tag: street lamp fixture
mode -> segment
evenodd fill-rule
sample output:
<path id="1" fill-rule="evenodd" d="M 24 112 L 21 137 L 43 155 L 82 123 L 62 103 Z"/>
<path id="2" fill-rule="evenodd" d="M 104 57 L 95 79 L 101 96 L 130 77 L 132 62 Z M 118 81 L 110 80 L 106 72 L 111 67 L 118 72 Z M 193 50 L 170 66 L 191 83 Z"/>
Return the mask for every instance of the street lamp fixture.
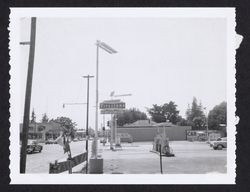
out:
<path id="1" fill-rule="evenodd" d="M 30 45 L 30 42 L 28 41 L 24 41 L 26 42 L 20 42 L 20 45 Z"/>
<path id="2" fill-rule="evenodd" d="M 98 40 L 97 41 L 96 43 L 97 47 L 103 48 L 102 49 L 111 54 L 117 53 L 117 51 L 105 43 Z"/>
<path id="3" fill-rule="evenodd" d="M 65 105 L 86 105 L 88 103 L 63 103 L 63 108 L 65 108 Z"/>

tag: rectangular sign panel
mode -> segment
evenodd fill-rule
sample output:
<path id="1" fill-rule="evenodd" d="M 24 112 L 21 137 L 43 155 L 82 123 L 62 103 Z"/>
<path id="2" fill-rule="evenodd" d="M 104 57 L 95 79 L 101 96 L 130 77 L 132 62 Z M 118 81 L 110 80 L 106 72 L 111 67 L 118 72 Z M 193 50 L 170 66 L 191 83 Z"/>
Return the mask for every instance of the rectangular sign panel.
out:
<path id="1" fill-rule="evenodd" d="M 102 109 L 101 112 L 101 114 L 114 114 L 121 113 L 125 110 L 121 109 Z"/>
<path id="2" fill-rule="evenodd" d="M 112 100 L 108 101 L 105 101 L 101 103 L 100 104 L 100 109 L 125 109 L 125 102 L 117 101 L 112 102 Z"/>

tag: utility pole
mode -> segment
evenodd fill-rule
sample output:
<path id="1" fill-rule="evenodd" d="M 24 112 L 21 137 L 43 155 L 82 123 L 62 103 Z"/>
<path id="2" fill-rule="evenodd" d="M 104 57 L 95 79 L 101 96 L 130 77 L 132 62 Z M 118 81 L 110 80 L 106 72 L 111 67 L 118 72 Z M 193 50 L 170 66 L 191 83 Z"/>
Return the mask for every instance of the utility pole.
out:
<path id="1" fill-rule="evenodd" d="M 86 160 L 87 158 L 86 163 L 86 175 L 88 172 L 88 127 L 89 111 L 89 79 L 94 77 L 95 76 L 86 75 L 88 76 L 84 76 L 82 77 L 87 78 L 87 110 L 86 125 L 86 151 L 87 153 Z"/>
<path id="2" fill-rule="evenodd" d="M 206 127 L 206 135 L 207 139 L 205 140 L 209 141 L 209 135 L 208 122 L 208 116 L 206 107 L 204 107 L 205 113 Z"/>
<path id="3" fill-rule="evenodd" d="M 34 63 L 35 47 L 36 27 L 36 17 L 32 17 L 31 19 L 31 23 L 30 44 L 29 54 L 28 69 L 26 87 L 25 101 L 24 114 L 23 120 L 22 137 L 21 155 L 20 160 L 20 173 L 25 173 L 26 169 L 26 152 L 28 136 L 29 125 L 30 105 L 31 99 L 32 83 L 33 71 Z M 19 43 L 25 45 L 29 43 Z"/>

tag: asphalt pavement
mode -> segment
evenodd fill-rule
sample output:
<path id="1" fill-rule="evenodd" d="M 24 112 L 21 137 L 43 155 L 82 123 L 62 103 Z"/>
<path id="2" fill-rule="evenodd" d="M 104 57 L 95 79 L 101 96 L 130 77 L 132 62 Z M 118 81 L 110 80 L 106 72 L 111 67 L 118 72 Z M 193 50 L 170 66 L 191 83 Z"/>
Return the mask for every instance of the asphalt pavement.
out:
<path id="1" fill-rule="evenodd" d="M 226 158 L 227 154 L 226 150 L 212 150 L 207 143 L 203 142 L 175 141 L 170 142 L 170 146 L 173 150 L 175 157 L 163 157 L 162 160 L 163 174 L 193 174 L 216 173 L 226 173 L 227 169 L 226 166 Z M 135 142 L 133 143 L 122 143 L 122 147 L 115 151 L 111 151 L 109 144 L 103 145 L 99 143 L 99 154 L 101 154 L 104 160 L 104 174 L 160 174 L 160 159 L 158 154 L 150 152 L 152 149 L 152 142 Z M 43 145 L 43 151 L 40 153 L 36 153 L 27 155 L 26 172 L 29 173 L 49 173 L 49 163 L 54 162 L 57 160 L 66 160 L 67 156 L 64 152 L 62 146 L 55 144 L 48 145 Z M 78 141 L 76 142 L 71 142 L 70 146 L 72 152 L 72 156 L 85 152 L 85 141 Z M 79 171 L 84 165 L 79 165 L 72 170 Z M 90 147 L 89 152 L 91 152 L 91 141 L 89 144 Z"/>
<path id="2" fill-rule="evenodd" d="M 227 169 L 226 168 L 226 150 L 214 150 L 205 142 L 174 141 L 170 142 L 170 146 L 173 150 L 175 157 L 162 157 L 162 164 L 163 174 L 199 174 L 222 173 L 226 173 Z M 104 168 L 104 173 L 111 174 L 161 174 L 160 165 L 160 158 L 158 154 L 150 152 L 152 149 L 152 142 L 140 142 L 130 144 L 126 143 L 122 144 L 122 148 L 115 151 L 109 150 L 109 144 L 103 148 Z"/>

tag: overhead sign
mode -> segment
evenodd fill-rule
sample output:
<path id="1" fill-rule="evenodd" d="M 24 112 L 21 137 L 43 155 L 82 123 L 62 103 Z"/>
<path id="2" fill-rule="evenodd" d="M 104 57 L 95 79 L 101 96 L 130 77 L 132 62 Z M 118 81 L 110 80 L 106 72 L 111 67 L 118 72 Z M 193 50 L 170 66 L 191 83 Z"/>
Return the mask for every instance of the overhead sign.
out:
<path id="1" fill-rule="evenodd" d="M 101 103 L 100 104 L 100 109 L 110 109 L 114 110 L 119 109 L 125 109 L 125 102 L 123 102 L 120 100 L 109 100 L 105 101 Z"/>
<path id="2" fill-rule="evenodd" d="M 107 100 L 100 103 L 101 114 L 114 114 L 122 112 L 125 109 L 126 105 L 125 107 L 125 102 L 123 102 L 120 100 Z"/>

